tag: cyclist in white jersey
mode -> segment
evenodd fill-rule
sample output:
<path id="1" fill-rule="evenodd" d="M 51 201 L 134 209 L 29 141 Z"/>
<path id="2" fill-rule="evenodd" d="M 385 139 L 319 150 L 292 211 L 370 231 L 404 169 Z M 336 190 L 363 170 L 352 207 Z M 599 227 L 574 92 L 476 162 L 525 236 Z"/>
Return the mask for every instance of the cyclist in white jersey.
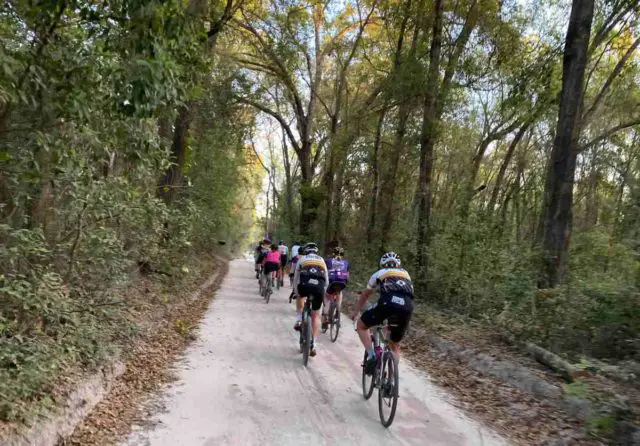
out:
<path id="1" fill-rule="evenodd" d="M 280 240 L 278 245 L 278 249 L 280 254 L 280 267 L 279 278 L 282 284 L 284 277 L 284 272 L 288 262 L 288 256 L 289 250 L 284 241 Z"/>

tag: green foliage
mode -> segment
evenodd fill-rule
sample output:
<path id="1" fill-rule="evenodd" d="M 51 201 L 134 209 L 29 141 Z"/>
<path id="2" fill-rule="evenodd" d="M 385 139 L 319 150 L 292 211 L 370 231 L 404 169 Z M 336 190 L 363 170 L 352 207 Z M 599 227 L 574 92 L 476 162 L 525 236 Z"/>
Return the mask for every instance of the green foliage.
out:
<path id="1" fill-rule="evenodd" d="M 583 399 L 587 398 L 589 392 L 589 388 L 587 384 L 579 380 L 573 382 L 568 384 L 564 384 L 563 387 L 564 393 L 567 395 Z"/>
<path id="2" fill-rule="evenodd" d="M 34 3 L 14 2 L 0 13 L 0 164 L 0 333 L 0 420 L 26 420 L 47 405 L 51 390 L 64 374 L 80 367 L 90 369 L 120 349 L 136 331 L 131 311 L 132 281 L 136 280 L 138 265 L 152 265 L 147 269 L 170 275 L 174 286 L 179 287 L 183 280 L 194 280 L 192 262 L 201 252 L 212 252 L 219 239 L 233 238 L 230 249 L 237 249 L 243 241 L 236 228 L 253 225 L 253 209 L 243 209 L 238 203 L 255 192 L 259 180 L 245 154 L 243 138 L 246 125 L 235 107 L 225 107 L 232 71 L 212 75 L 203 19 L 181 1 L 142 0 L 130 2 L 107 1 L 98 8 L 87 2 Z M 191 152 L 183 173 L 190 177 L 171 201 L 162 199 L 157 185 L 171 165 L 171 135 L 161 134 L 159 123 L 173 120 L 177 109 L 189 101 L 195 121 L 208 123 L 195 128 L 189 138 Z M 150 278 L 162 281 L 163 275 L 155 275 Z"/>
<path id="3" fill-rule="evenodd" d="M 609 436 L 613 434 L 616 426 L 616 420 L 614 416 L 610 414 L 604 414 L 590 419 L 588 423 L 589 431 L 597 435 L 602 436 Z"/>

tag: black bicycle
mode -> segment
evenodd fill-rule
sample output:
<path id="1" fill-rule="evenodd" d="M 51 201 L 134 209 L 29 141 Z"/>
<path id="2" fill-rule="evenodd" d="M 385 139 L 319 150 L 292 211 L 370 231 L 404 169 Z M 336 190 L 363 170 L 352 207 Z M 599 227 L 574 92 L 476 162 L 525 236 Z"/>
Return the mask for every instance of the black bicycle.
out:
<path id="1" fill-rule="evenodd" d="M 382 425 L 387 429 L 392 423 L 395 415 L 399 393 L 399 382 L 398 359 L 393 351 L 390 350 L 388 346 L 389 341 L 386 334 L 389 332 L 389 328 L 395 326 L 386 320 L 382 324 L 374 329 L 372 336 L 373 343 L 376 354 L 376 367 L 373 375 L 366 375 L 366 369 L 367 353 L 365 350 L 362 368 L 362 384 L 363 396 L 367 400 L 371 397 L 374 388 L 378 388 L 378 402 L 379 414 Z"/>
<path id="2" fill-rule="evenodd" d="M 259 286 L 259 294 L 264 297 L 265 290 L 266 288 L 264 284 L 265 280 L 262 273 L 260 273 L 260 276 L 258 280 Z"/>
<path id="3" fill-rule="evenodd" d="M 300 337 L 299 341 L 300 345 L 300 351 L 303 355 L 303 363 L 305 367 L 307 366 L 309 357 L 310 356 L 311 346 L 314 342 L 312 331 L 311 308 L 311 303 L 312 299 L 308 297 L 305 303 L 302 314 L 302 319 L 300 327 Z"/>
<path id="4" fill-rule="evenodd" d="M 328 325 L 322 329 L 322 332 L 325 333 L 329 330 L 330 337 L 331 341 L 335 343 L 338 337 L 339 332 L 340 328 L 340 312 L 338 308 L 336 299 L 331 299 L 327 315 Z"/>
<path id="5" fill-rule="evenodd" d="M 268 273 L 267 276 L 266 280 L 266 284 L 263 291 L 263 296 L 266 303 L 268 304 L 270 300 L 271 295 L 273 292 L 273 280 L 272 273 Z"/>

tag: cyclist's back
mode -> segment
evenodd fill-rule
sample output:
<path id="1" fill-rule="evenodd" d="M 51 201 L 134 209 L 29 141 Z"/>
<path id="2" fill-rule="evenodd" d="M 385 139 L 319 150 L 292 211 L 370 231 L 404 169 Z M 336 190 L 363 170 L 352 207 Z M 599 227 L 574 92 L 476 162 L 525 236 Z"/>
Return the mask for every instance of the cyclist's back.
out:
<path id="1" fill-rule="evenodd" d="M 291 249 L 291 257 L 294 258 L 298 256 L 299 254 L 300 246 L 300 242 L 294 242 L 294 243 Z"/>
<path id="2" fill-rule="evenodd" d="M 322 306 L 326 289 L 328 278 L 327 266 L 323 258 L 318 255 L 318 246 L 314 243 L 307 243 L 304 248 L 304 255 L 299 258 L 295 268 L 294 281 L 294 290 L 297 290 L 298 298 L 296 304 L 296 321 L 295 330 L 299 330 L 302 317 L 302 303 L 303 299 L 309 299 L 311 303 L 312 317 L 312 325 L 313 339 L 317 339 L 320 323 L 318 311 Z M 316 356 L 315 347 L 312 341 L 310 355 Z"/>
<path id="3" fill-rule="evenodd" d="M 411 279 L 407 271 L 402 268 L 399 256 L 394 252 L 388 252 L 381 257 L 380 264 L 380 269 L 373 274 L 368 281 L 366 290 L 362 293 L 356 305 L 355 312 L 352 317 L 362 309 L 366 301 L 377 288 L 380 292 L 380 296 L 376 305 L 363 313 L 358 321 L 357 330 L 361 341 L 367 351 L 367 359 L 365 364 L 366 374 L 372 374 L 375 367 L 375 356 L 369 332 L 370 327 L 380 325 L 387 319 L 390 324 L 390 348 L 399 356 L 400 348 L 399 344 L 406 332 L 413 310 L 413 287 Z"/>
<path id="4" fill-rule="evenodd" d="M 363 313 L 362 319 L 368 327 L 381 324 L 386 319 L 391 319 L 395 326 L 391 330 L 391 334 L 390 339 L 395 342 L 399 342 L 403 337 L 408 325 L 413 309 L 413 287 L 410 275 L 404 268 L 381 268 L 372 275 L 367 284 L 368 289 L 379 289 L 380 295 L 377 304 L 374 308 Z"/>
<path id="5" fill-rule="evenodd" d="M 344 289 L 349 279 L 349 261 L 340 256 L 336 256 L 325 259 L 328 271 L 328 276 L 329 284 L 328 291 L 330 294 L 334 294 Z"/>

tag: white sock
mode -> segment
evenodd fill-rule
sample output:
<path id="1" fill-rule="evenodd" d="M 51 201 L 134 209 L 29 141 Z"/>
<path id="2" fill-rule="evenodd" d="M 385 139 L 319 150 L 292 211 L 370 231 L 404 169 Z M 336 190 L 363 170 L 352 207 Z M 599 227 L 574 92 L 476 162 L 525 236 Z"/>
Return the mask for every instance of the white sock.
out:
<path id="1" fill-rule="evenodd" d="M 297 311 L 296 316 L 296 322 L 301 322 L 302 320 L 302 315 L 301 311 L 299 314 Z"/>

